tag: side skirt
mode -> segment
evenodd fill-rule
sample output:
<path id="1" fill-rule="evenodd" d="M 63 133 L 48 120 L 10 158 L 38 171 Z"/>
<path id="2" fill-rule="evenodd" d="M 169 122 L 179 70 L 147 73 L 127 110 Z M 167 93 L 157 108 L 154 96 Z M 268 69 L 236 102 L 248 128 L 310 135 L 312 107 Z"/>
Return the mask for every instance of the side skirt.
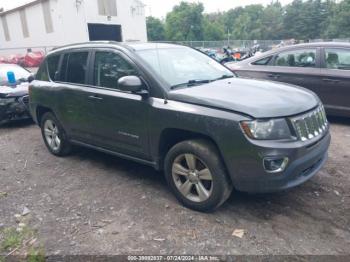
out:
<path id="1" fill-rule="evenodd" d="M 70 141 L 72 144 L 80 146 L 89 148 L 108 154 L 118 157 L 128 160 L 129 160 L 142 164 L 150 166 L 156 169 L 157 170 L 159 170 L 159 163 L 146 160 L 135 157 L 128 155 L 116 152 L 106 149 L 92 145 L 82 142 L 75 140 L 70 140 Z"/>

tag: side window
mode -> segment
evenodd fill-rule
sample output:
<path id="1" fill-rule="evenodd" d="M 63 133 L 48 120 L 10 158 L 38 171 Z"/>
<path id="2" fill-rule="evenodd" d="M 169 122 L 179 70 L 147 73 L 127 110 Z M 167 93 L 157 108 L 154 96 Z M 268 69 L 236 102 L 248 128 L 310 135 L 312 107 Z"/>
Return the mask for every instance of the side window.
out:
<path id="1" fill-rule="evenodd" d="M 283 52 L 277 55 L 275 61 L 274 65 L 276 66 L 295 67 L 315 67 L 316 65 L 316 49 L 306 49 L 302 50 L 297 50 L 285 52 Z"/>
<path id="2" fill-rule="evenodd" d="M 67 67 L 68 63 L 69 54 L 64 54 L 62 61 L 62 62 L 59 74 L 57 77 L 57 80 L 63 82 L 67 81 L 66 80 Z"/>
<path id="3" fill-rule="evenodd" d="M 57 80 L 59 65 L 60 55 L 54 55 L 56 56 L 52 56 L 48 57 L 47 61 L 48 71 L 50 79 L 54 81 Z"/>
<path id="4" fill-rule="evenodd" d="M 112 52 L 96 52 L 95 56 L 94 71 L 94 85 L 97 86 L 109 88 L 118 89 L 118 80 L 122 77 L 132 75 L 138 75 L 137 71 L 133 67 L 130 63 L 125 60 L 124 58 L 117 54 Z"/>
<path id="5" fill-rule="evenodd" d="M 350 49 L 325 49 L 325 55 L 326 67 L 330 69 L 350 70 Z"/>
<path id="6" fill-rule="evenodd" d="M 267 57 L 259 60 L 252 63 L 254 65 L 268 65 L 271 60 L 272 56 L 268 57 Z"/>
<path id="7" fill-rule="evenodd" d="M 84 84 L 86 78 L 87 66 L 88 52 L 73 52 L 75 53 L 66 54 L 64 57 L 62 64 L 61 72 L 59 80 L 65 82 L 79 84 Z"/>
<path id="8" fill-rule="evenodd" d="M 47 71 L 47 61 L 45 60 L 46 61 L 42 62 L 35 76 L 35 79 L 41 81 L 49 81 L 49 79 Z"/>

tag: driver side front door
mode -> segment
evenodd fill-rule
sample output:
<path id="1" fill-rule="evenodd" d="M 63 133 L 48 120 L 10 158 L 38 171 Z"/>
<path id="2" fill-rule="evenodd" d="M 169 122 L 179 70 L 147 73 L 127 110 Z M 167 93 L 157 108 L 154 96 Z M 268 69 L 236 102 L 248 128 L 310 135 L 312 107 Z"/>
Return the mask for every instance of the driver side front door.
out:
<path id="1" fill-rule="evenodd" d="M 122 154 L 130 155 L 147 160 L 149 160 L 149 133 L 148 122 L 150 108 L 149 99 L 130 92 L 124 92 L 118 89 L 118 81 L 121 77 L 131 75 L 139 75 L 138 71 L 132 61 L 126 56 L 118 51 L 110 50 L 96 50 L 93 56 L 93 63 L 91 79 L 92 85 L 94 105 L 93 106 L 95 120 L 94 125 L 95 140 L 98 146 Z"/>

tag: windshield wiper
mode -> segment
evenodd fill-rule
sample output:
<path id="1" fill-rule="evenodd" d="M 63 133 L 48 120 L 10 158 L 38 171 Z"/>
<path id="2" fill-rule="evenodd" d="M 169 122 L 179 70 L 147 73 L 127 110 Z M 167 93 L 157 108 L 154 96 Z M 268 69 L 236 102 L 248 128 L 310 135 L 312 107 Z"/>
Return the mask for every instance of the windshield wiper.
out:
<path id="1" fill-rule="evenodd" d="M 208 83 L 209 83 L 213 80 L 189 80 L 188 82 L 175 85 L 171 86 L 171 88 L 172 90 L 183 86 L 189 87 L 191 86 L 203 84 Z"/>
<path id="2" fill-rule="evenodd" d="M 171 87 L 172 90 L 180 87 L 184 86 L 188 87 L 202 84 L 214 82 L 220 80 L 231 78 L 233 78 L 236 76 L 232 75 L 224 75 L 220 77 L 215 79 L 209 80 L 191 80 L 185 83 L 178 84 Z"/>
<path id="3" fill-rule="evenodd" d="M 224 75 L 216 79 L 212 80 L 212 82 L 215 81 L 217 81 L 230 78 L 234 78 L 236 76 L 232 75 Z"/>

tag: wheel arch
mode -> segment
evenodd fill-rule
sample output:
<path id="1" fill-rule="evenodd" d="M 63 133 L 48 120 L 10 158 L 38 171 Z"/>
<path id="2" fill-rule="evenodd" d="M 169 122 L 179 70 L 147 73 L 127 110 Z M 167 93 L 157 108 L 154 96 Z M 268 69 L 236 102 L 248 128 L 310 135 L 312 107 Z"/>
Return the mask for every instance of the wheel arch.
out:
<path id="1" fill-rule="evenodd" d="M 214 139 L 208 135 L 202 133 L 190 131 L 188 130 L 176 128 L 166 128 L 161 132 L 159 140 L 158 149 L 159 169 L 164 171 L 164 161 L 167 154 L 171 148 L 175 145 L 179 143 L 187 140 L 202 139 L 206 140 L 210 142 L 214 145 L 217 150 L 227 172 L 226 164 L 220 149 L 218 145 Z"/>
<path id="2" fill-rule="evenodd" d="M 35 111 L 37 122 L 37 123 L 40 127 L 42 118 L 43 117 L 45 113 L 50 112 L 54 114 L 52 110 L 52 109 L 49 108 L 44 106 L 38 105 L 36 108 L 36 113 Z"/>

